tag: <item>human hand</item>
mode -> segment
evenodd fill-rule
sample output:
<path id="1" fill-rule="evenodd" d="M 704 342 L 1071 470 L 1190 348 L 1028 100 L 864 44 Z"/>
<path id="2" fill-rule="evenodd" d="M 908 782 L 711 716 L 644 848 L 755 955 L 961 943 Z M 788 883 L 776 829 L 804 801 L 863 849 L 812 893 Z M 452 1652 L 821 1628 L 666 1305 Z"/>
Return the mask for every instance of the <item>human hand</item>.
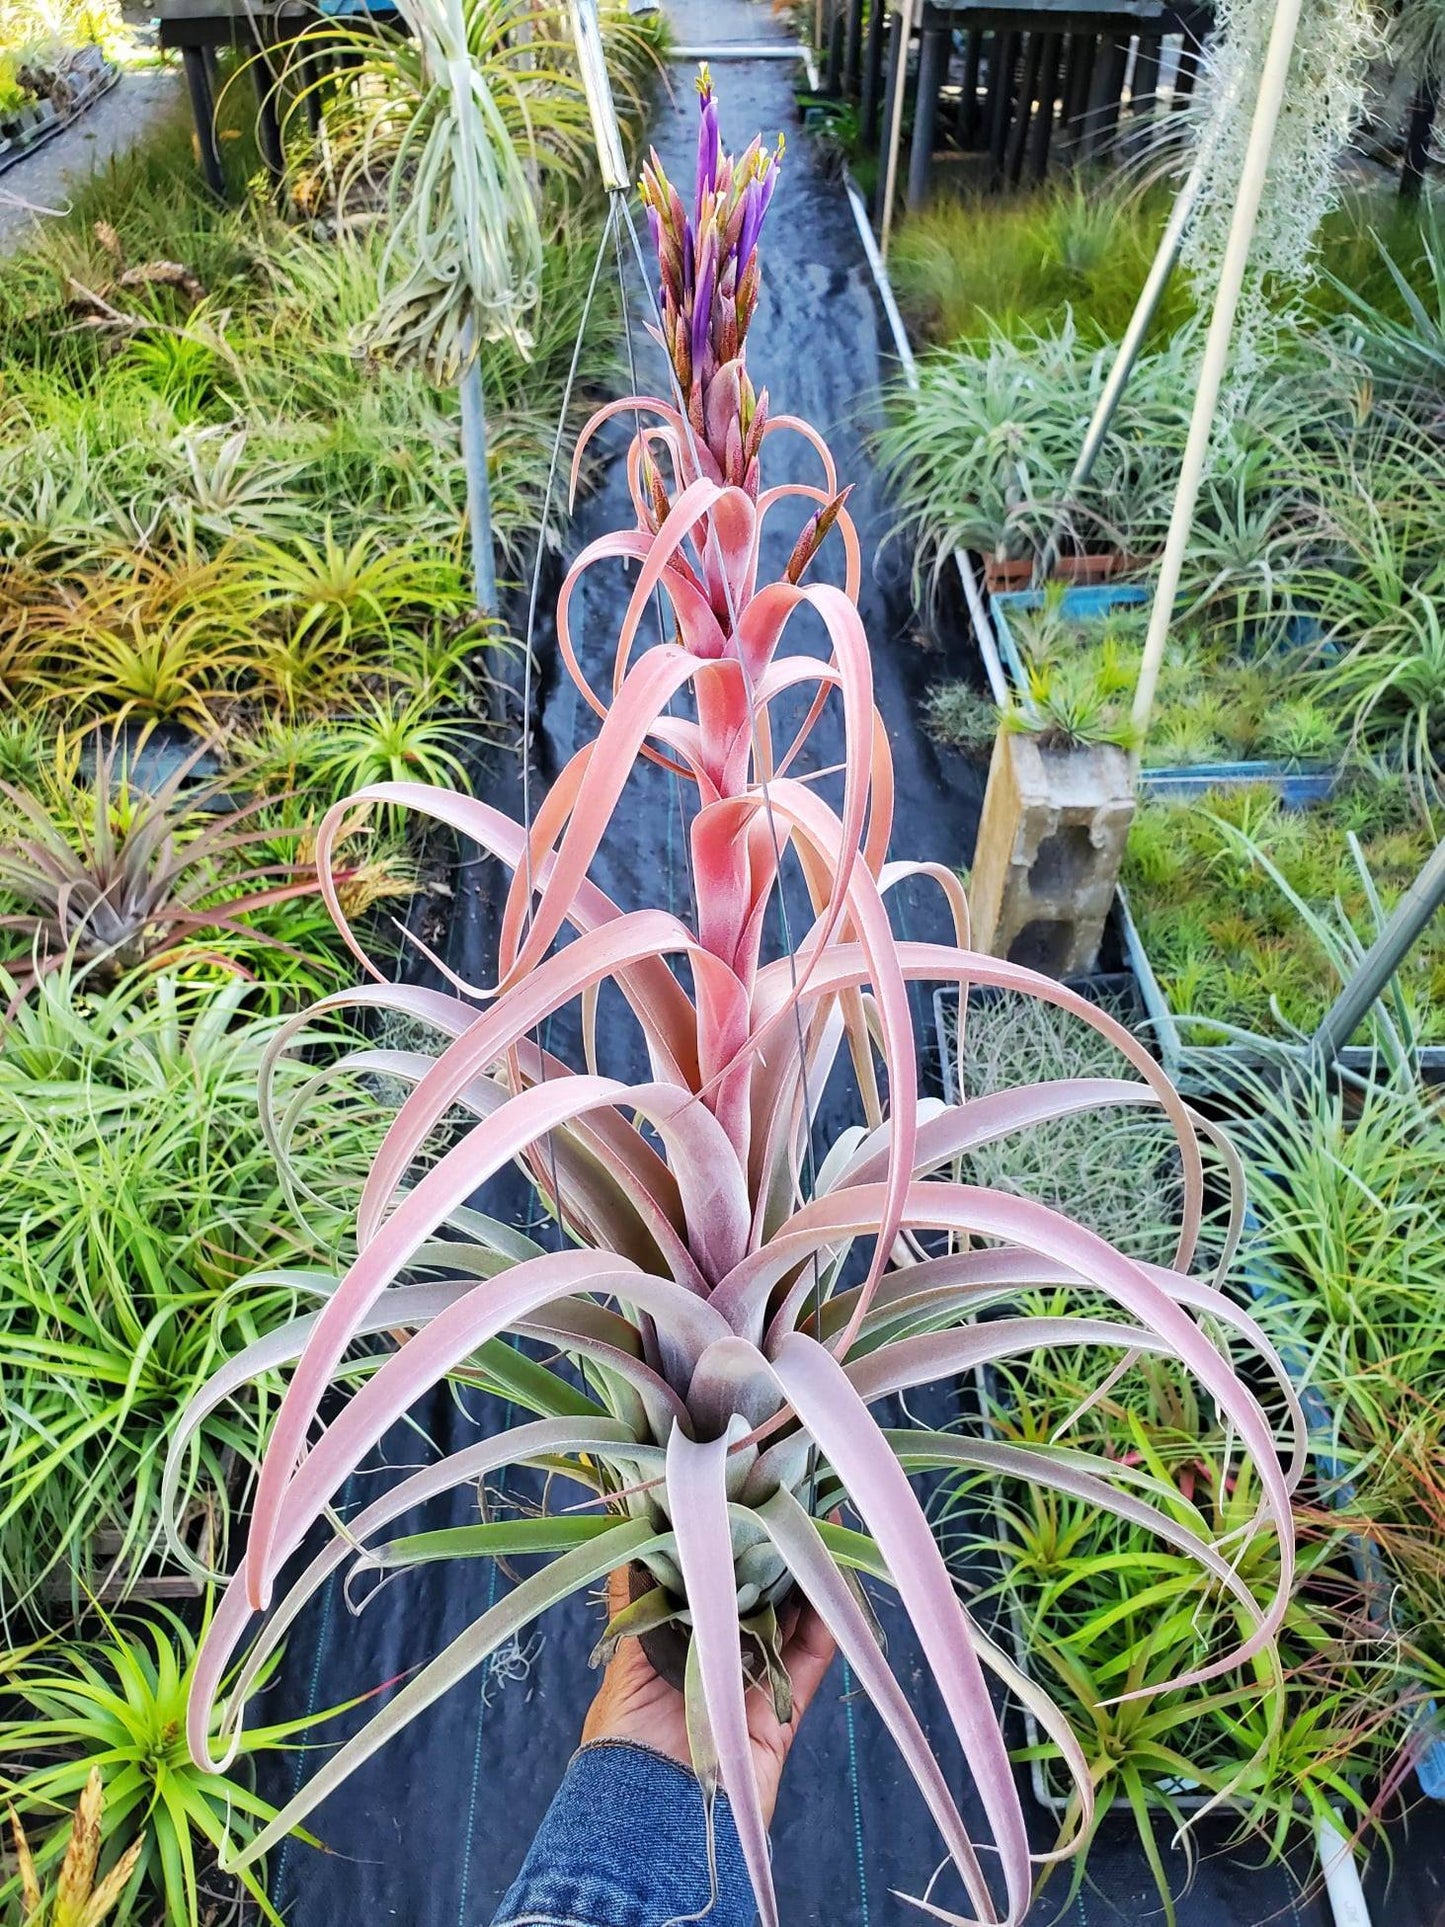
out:
<path id="1" fill-rule="evenodd" d="M 640 1744 L 683 1765 L 691 1767 L 682 1693 L 657 1675 L 636 1637 L 623 1639 L 606 1670 L 584 1724 L 582 1742 L 617 1741 Z M 783 1661 L 792 1684 L 793 1712 L 787 1725 L 778 1721 L 771 1695 L 755 1687 L 746 1692 L 746 1706 L 753 1761 L 765 1822 L 770 1826 L 782 1771 L 800 1723 L 833 1659 L 835 1644 L 812 1606 L 795 1601 L 783 1608 Z M 609 1577 L 608 1614 L 615 1615 L 629 1603 L 627 1573 L 618 1570 Z"/>

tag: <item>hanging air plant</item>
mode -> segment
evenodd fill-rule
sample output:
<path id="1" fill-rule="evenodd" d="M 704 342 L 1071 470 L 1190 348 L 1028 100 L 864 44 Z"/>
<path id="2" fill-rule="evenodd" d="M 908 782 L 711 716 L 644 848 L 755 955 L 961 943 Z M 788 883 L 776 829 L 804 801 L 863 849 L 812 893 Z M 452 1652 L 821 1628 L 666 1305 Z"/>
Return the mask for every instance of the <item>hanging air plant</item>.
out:
<path id="1" fill-rule="evenodd" d="M 370 170 L 391 143 L 388 238 L 382 261 L 382 301 L 365 337 L 368 347 L 398 359 L 417 359 L 441 386 L 454 382 L 482 341 L 505 338 L 528 347 L 527 320 L 539 296 L 543 252 L 533 157 L 541 144 L 572 153 L 585 122 L 579 91 L 551 13 L 524 0 L 398 0 L 413 41 L 388 51 L 386 61 L 404 96 L 383 88 L 360 148 L 360 165 Z"/>
<path id="2" fill-rule="evenodd" d="M 1234 346 L 1235 368 L 1245 365 L 1291 291 L 1313 275 L 1319 226 L 1338 196 L 1342 178 L 1339 162 L 1363 116 L 1368 58 L 1379 37 L 1370 0 L 1303 0 L 1287 88 L 1275 135 Z M 1210 155 L 1200 197 L 1184 243 L 1183 257 L 1204 303 L 1212 300 L 1238 195 L 1260 76 L 1277 9 L 1274 0 L 1219 0 L 1196 94 L 1200 151 Z"/>

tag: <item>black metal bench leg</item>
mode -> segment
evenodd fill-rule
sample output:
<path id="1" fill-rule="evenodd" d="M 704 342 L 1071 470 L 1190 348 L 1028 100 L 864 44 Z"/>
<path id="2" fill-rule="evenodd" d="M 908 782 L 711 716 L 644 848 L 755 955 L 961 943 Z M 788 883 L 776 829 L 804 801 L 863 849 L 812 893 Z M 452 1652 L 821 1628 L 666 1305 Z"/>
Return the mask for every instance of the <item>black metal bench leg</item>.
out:
<path id="1" fill-rule="evenodd" d="M 1046 34 L 1032 30 L 1025 37 L 1022 76 L 1006 150 L 1004 176 L 1007 186 L 1016 187 L 1020 184 L 1035 98 L 1038 90 Z"/>
<path id="2" fill-rule="evenodd" d="M 922 35 L 916 87 L 915 119 L 910 153 L 906 204 L 910 211 L 921 208 L 927 198 L 934 150 L 939 98 L 947 75 L 952 39 L 949 29 L 927 28 Z"/>
<path id="3" fill-rule="evenodd" d="M 888 181 L 888 157 L 892 141 L 895 111 L 901 111 L 905 103 L 898 98 L 898 78 L 901 62 L 906 67 L 909 51 L 904 32 L 904 22 L 901 11 L 889 14 L 887 33 L 887 56 L 884 64 L 879 142 L 879 169 L 873 197 L 872 211 L 876 223 L 881 224 L 885 211 L 885 198 Z"/>
<path id="4" fill-rule="evenodd" d="M 964 76 L 957 126 L 957 138 L 961 149 L 970 150 L 975 143 L 978 121 L 978 92 L 984 35 L 981 29 L 975 28 L 968 31 L 965 55 Z"/>
<path id="5" fill-rule="evenodd" d="M 870 149 L 875 143 L 878 119 L 879 99 L 882 82 L 883 48 L 886 9 L 883 0 L 872 0 L 868 20 L 861 87 L 861 99 L 859 115 L 860 135 L 863 146 Z"/>
<path id="6" fill-rule="evenodd" d="M 990 188 L 996 190 L 1002 187 L 1005 177 L 1005 160 L 1014 99 L 1019 48 L 1021 36 L 1015 31 L 1002 31 L 995 29 L 992 38 L 989 67 L 990 76 L 988 109 L 989 119 Z"/>
<path id="7" fill-rule="evenodd" d="M 857 96 L 861 80 L 864 0 L 848 0 L 847 8 L 843 73 L 843 92 L 849 99 Z"/>
<path id="8" fill-rule="evenodd" d="M 826 34 L 826 72 L 824 90 L 829 96 L 836 98 L 841 94 L 844 53 L 845 19 L 839 3 L 835 0 L 829 16 Z"/>
<path id="9" fill-rule="evenodd" d="M 208 187 L 221 199 L 226 195 L 226 181 L 217 136 L 215 118 L 215 99 L 208 50 L 200 46 L 185 46 L 182 50 L 183 63 L 192 109 L 201 168 Z"/>
<path id="10" fill-rule="evenodd" d="M 1036 86 L 1037 110 L 1028 144 L 1028 165 L 1030 177 L 1034 182 L 1042 182 L 1046 175 L 1054 128 L 1054 120 L 1064 36 L 1058 33 L 1044 34 Z"/>

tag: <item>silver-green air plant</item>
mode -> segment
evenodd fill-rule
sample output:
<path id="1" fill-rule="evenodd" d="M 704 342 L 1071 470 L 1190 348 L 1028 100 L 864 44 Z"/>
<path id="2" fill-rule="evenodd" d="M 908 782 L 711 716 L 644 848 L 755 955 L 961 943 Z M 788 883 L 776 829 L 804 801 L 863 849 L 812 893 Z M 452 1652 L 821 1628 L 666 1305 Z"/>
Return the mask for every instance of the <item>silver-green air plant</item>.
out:
<path id="1" fill-rule="evenodd" d="M 386 60 L 401 88 L 383 86 L 348 180 L 369 172 L 379 157 L 389 168 L 389 233 L 381 258 L 382 301 L 361 335 L 366 348 L 395 360 L 419 362 L 440 387 L 460 383 L 475 594 L 479 609 L 494 614 L 496 601 L 485 419 L 478 357 L 484 342 L 509 341 L 525 353 L 531 346 L 527 323 L 538 301 L 544 265 L 537 162 L 545 150 L 553 166 L 576 165 L 583 110 L 579 86 L 569 69 L 555 11 L 523 0 L 399 0 L 412 44 L 391 50 Z"/>

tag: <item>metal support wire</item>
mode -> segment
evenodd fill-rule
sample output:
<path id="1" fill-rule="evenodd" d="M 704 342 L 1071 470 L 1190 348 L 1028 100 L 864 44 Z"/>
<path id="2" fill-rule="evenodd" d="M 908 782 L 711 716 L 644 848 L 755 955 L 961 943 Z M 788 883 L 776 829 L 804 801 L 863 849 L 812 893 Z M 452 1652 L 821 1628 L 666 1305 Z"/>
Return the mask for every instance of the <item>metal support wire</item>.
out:
<path id="1" fill-rule="evenodd" d="M 467 321 L 463 343 L 465 366 L 460 385 L 461 429 L 467 492 L 467 510 L 472 563 L 474 601 L 480 613 L 491 618 L 497 614 L 498 602 L 494 559 L 485 406 L 479 353 L 476 347 L 474 321 Z"/>
<path id="2" fill-rule="evenodd" d="M 1310 1045 L 1311 1059 L 1322 1069 L 1331 1066 L 1408 955 L 1409 951 L 1445 901 L 1445 841 L 1441 841 L 1404 895 L 1357 969 L 1319 1025 Z"/>

